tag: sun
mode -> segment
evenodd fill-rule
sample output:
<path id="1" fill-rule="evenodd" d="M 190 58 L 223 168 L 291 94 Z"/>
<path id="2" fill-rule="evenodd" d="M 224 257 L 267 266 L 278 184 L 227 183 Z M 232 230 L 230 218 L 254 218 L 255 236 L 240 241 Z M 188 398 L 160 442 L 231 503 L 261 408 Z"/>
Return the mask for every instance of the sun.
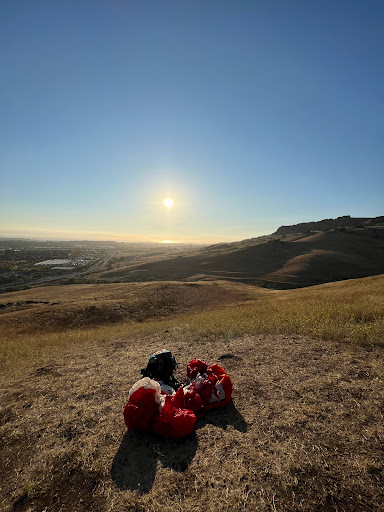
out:
<path id="1" fill-rule="evenodd" d="M 173 200 L 170 198 L 166 198 L 164 201 L 164 205 L 169 208 L 171 208 L 173 205 Z"/>

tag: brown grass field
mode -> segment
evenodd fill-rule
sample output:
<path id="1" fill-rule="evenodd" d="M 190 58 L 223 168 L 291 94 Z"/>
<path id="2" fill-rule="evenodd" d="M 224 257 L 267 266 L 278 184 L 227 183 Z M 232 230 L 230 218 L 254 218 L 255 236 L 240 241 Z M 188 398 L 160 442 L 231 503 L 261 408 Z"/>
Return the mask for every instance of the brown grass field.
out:
<path id="1" fill-rule="evenodd" d="M 1 414 L 0 505 L 2 511 L 241 511 L 384 511 L 384 357 L 384 276 L 370 277 L 295 290 L 279 291 L 222 282 L 83 285 L 44 287 L 0 295 L 1 363 Z M 180 363 L 177 375 L 182 378 L 187 362 L 194 357 L 220 363 L 231 376 L 234 385 L 233 402 L 225 408 L 208 413 L 190 437 L 177 441 L 126 431 L 122 414 L 130 386 L 136 381 L 151 352 L 168 347 Z"/>

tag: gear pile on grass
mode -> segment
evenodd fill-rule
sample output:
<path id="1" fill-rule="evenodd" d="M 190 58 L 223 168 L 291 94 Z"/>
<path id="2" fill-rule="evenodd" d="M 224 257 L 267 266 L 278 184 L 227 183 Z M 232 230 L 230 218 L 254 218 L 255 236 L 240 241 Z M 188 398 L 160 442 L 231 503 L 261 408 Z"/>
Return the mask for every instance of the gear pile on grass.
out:
<path id="1" fill-rule="evenodd" d="M 146 368 L 141 371 L 143 378 L 134 384 L 129 393 L 129 399 L 124 411 L 124 418 L 127 428 L 132 431 L 150 431 L 156 434 L 176 438 L 183 438 L 192 432 L 197 419 L 202 417 L 205 411 L 226 405 L 231 400 L 232 388 L 231 379 L 224 369 L 217 364 L 210 365 L 199 359 L 192 360 L 187 366 L 187 375 L 185 385 L 180 384 L 174 377 L 173 373 L 176 368 L 177 364 L 170 351 L 165 350 L 152 355 Z"/>

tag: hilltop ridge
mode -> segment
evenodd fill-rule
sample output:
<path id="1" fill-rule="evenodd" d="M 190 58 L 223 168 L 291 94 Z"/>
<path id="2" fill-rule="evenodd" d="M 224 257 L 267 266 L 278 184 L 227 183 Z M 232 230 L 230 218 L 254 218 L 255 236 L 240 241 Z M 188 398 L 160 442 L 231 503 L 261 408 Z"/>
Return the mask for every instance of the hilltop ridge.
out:
<path id="1" fill-rule="evenodd" d="M 376 219 L 375 218 L 354 218 L 348 215 L 341 216 L 334 219 L 324 219 L 320 221 L 316 221 L 300 223 L 292 225 L 285 225 L 281 226 L 276 230 L 275 234 L 282 235 L 292 233 L 302 233 L 306 231 L 334 229 L 338 227 L 351 227 L 369 221 Z M 381 217 L 376 217 L 377 219 L 381 219 Z"/>

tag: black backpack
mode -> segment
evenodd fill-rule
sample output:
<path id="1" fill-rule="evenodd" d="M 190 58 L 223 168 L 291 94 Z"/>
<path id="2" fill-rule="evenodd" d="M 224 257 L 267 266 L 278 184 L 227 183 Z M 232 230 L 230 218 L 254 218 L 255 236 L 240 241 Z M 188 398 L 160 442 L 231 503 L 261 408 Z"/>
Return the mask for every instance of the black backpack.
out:
<path id="1" fill-rule="evenodd" d="M 171 387 L 176 390 L 182 385 L 174 378 L 173 373 L 177 367 L 177 363 L 175 358 L 169 350 L 164 350 L 154 354 L 150 357 L 146 368 L 142 369 L 141 372 L 143 377 L 148 377 L 152 379 L 163 381 L 166 385 L 172 386 Z"/>

